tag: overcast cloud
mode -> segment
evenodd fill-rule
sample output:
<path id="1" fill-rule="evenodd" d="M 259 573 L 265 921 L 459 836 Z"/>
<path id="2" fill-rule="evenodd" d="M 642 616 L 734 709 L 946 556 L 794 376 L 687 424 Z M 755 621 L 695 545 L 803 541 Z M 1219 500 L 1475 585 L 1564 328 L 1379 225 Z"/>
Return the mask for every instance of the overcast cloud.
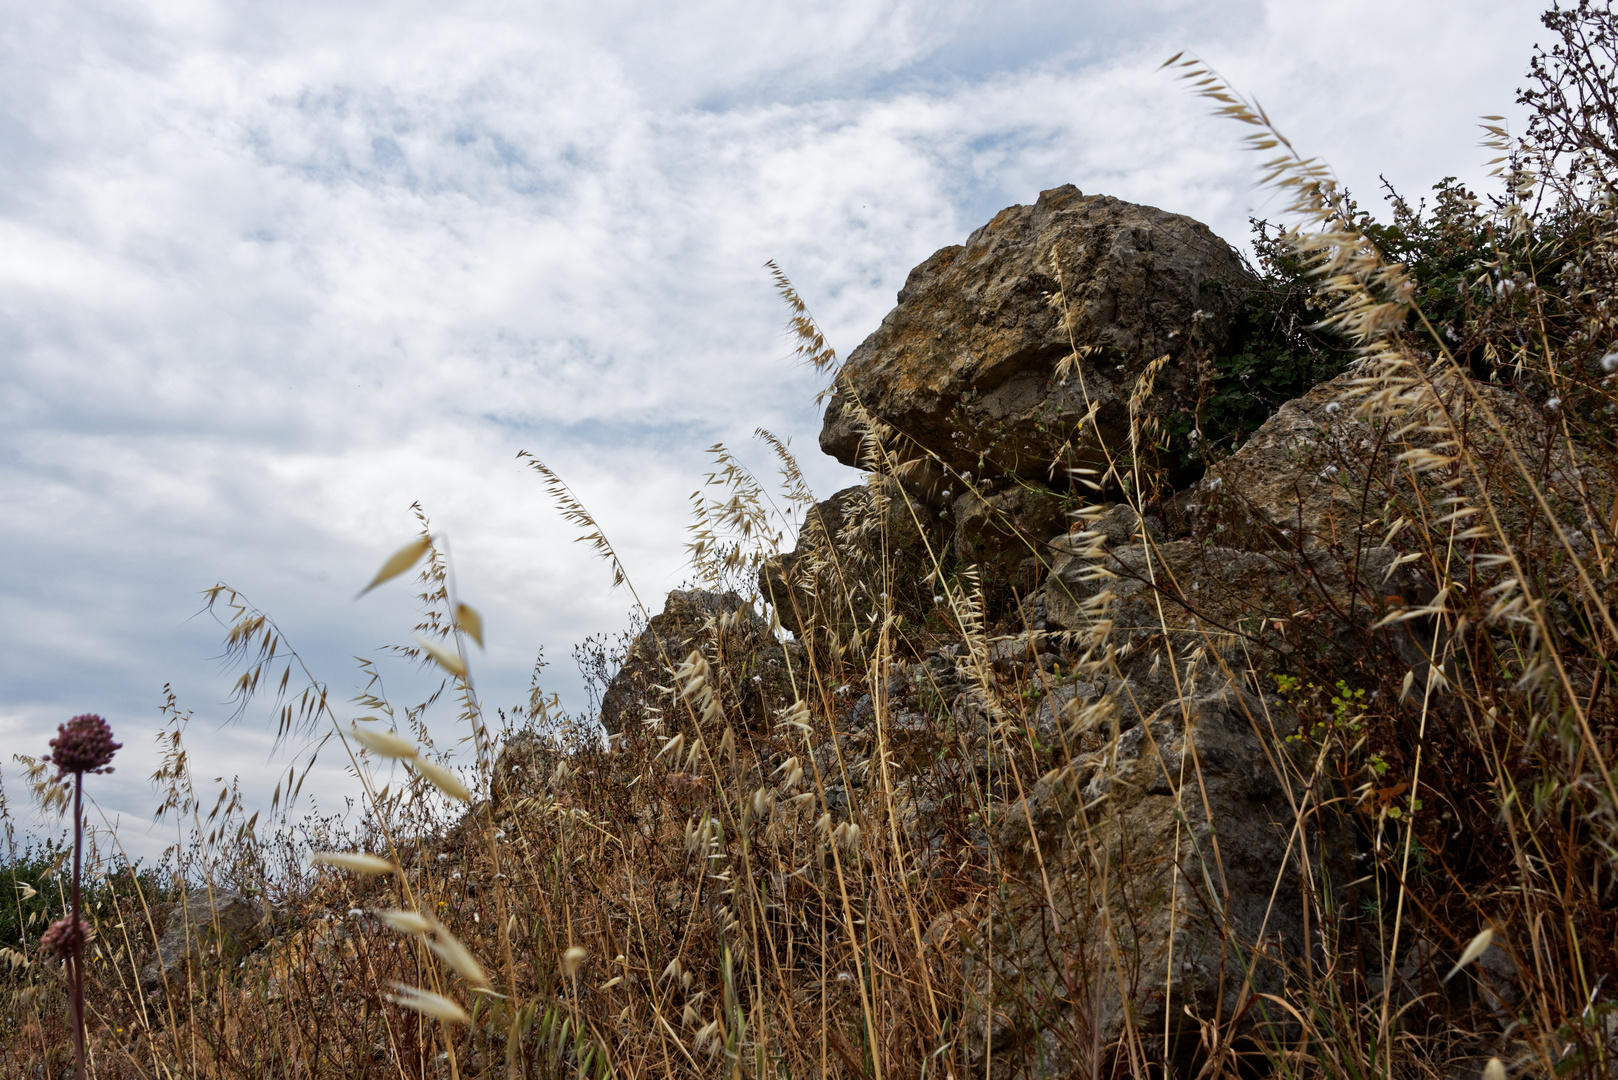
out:
<path id="1" fill-rule="evenodd" d="M 94 789 L 137 853 L 162 845 L 145 831 L 163 686 L 196 714 L 189 736 L 199 776 L 241 774 L 252 798 L 269 800 L 264 711 L 222 728 L 232 675 L 218 665 L 220 626 L 197 612 L 202 588 L 225 580 L 270 612 L 340 700 L 358 683 L 352 657 L 407 639 L 415 609 L 402 586 L 350 600 L 387 553 L 411 536 L 417 499 L 451 539 L 463 596 L 483 611 L 490 641 L 475 670 L 491 706 L 522 700 L 537 648 L 553 662 L 545 681 L 574 709 L 585 704 L 568 650 L 586 634 L 622 627 L 630 601 L 558 519 L 516 453 L 525 448 L 555 467 L 599 518 L 650 603 L 683 580 L 683 529 L 709 444 L 724 440 L 767 471 L 750 433 L 760 425 L 791 439 L 822 496 L 851 475 L 816 452 L 815 378 L 789 361 L 783 314 L 760 264 L 776 258 L 844 353 L 878 325 L 910 267 L 1009 206 L 1063 183 L 1191 214 L 1241 245 L 1248 215 L 1276 212 L 1232 126 L 1215 120 L 1157 66 L 1178 49 L 1194 51 L 1260 100 L 1306 152 L 1322 154 L 1369 203 L 1382 175 L 1414 195 L 1448 174 L 1480 181 L 1477 114 L 1507 113 L 1537 33 L 1539 3 L 1510 0 L 1020 2 L 610 2 L 590 4 L 8 3 L 0 27 L 0 643 L 0 766 L 14 810 L 23 800 L 12 753 L 42 754 L 56 724 L 81 711 L 103 712 L 126 743 L 117 774 Z M 334 770 L 321 787 L 330 806 L 348 787 Z M 434 731 L 456 736 L 446 711 Z"/>

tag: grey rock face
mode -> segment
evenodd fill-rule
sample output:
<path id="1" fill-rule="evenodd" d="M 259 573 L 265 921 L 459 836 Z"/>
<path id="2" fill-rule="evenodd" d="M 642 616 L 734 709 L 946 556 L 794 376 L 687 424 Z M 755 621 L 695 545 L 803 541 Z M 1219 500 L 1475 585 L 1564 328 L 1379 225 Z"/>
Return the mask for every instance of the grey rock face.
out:
<path id="1" fill-rule="evenodd" d="M 234 964 L 263 944 L 269 935 L 271 910 L 263 900 L 231 891 L 198 889 L 188 894 L 170 913 L 158 944 L 157 955 L 142 972 L 142 980 L 148 990 L 162 989 L 171 993 L 184 988 L 214 966 Z"/>
<path id="2" fill-rule="evenodd" d="M 1054 465 L 1099 460 L 1098 437 L 1118 452 L 1127 448 L 1130 394 L 1147 363 L 1166 356 L 1149 409 L 1162 416 L 1193 405 L 1199 366 L 1224 344 L 1246 291 L 1254 280 L 1237 253 L 1205 226 L 1189 218 L 1103 196 L 1086 196 L 1070 185 L 1043 192 L 1034 205 L 1009 207 L 972 234 L 965 245 L 944 248 L 913 270 L 882 326 L 847 358 L 843 389 L 828 405 L 821 435 L 821 449 L 847 464 L 857 464 L 860 426 L 848 398 L 954 468 L 1000 471 L 1038 482 L 1050 482 Z M 1087 353 L 1073 378 L 1056 379 L 1056 365 L 1076 347 Z M 1049 298 L 1065 288 L 1071 329 Z M 1092 404 L 1100 409 L 1090 431 L 1077 430 Z M 918 456 L 896 444 L 901 459 Z"/>
<path id="3" fill-rule="evenodd" d="M 1065 1075 L 1088 1068 L 1080 1047 L 1091 1046 L 1100 1054 L 1133 1024 L 1137 1031 L 1169 1032 L 1180 1054 L 1194 1050 L 1198 1028 L 1186 1015 L 1232 1017 L 1257 994 L 1281 990 L 1288 964 L 1307 954 L 1316 913 L 1305 903 L 1297 866 L 1338 857 L 1302 843 L 1287 825 L 1293 815 L 1271 759 L 1296 720 L 1277 703 L 1228 687 L 1164 708 L 1125 734 L 1112 751 L 1078 759 L 1073 774 L 1046 777 L 1002 816 L 996 836 L 1009 873 L 1008 907 L 989 920 L 965 908 L 932 928 L 931 936 L 956 938 L 968 987 L 981 1000 L 997 999 L 1001 1007 L 969 1013 L 966 1032 L 981 1058 L 993 1052 L 1001 1076 Z M 1044 947 L 1057 936 L 1093 944 L 1081 958 Z"/>
<path id="4" fill-rule="evenodd" d="M 599 719 L 610 734 L 636 730 L 648 718 L 657 714 L 662 698 L 653 687 L 670 686 L 673 671 L 693 649 L 700 648 L 712 633 L 711 625 L 724 616 L 735 615 L 743 629 L 761 635 L 766 631 L 763 623 L 737 594 L 702 590 L 670 591 L 663 612 L 654 617 L 632 644 L 623 664 L 603 695 Z"/>
<path id="5" fill-rule="evenodd" d="M 931 606 L 932 587 L 925 582 L 933 568 L 934 553 L 942 554 L 948 544 L 941 525 L 927 505 L 891 477 L 874 486 L 858 485 L 841 490 L 809 511 L 793 551 L 769 560 L 759 568 L 759 594 L 772 606 L 782 626 L 802 638 L 813 632 L 821 633 L 824 647 L 834 638 L 842 648 L 854 644 L 874 613 L 884 612 L 890 601 L 895 610 L 919 623 Z"/>
<path id="6" fill-rule="evenodd" d="M 781 625 L 794 634 L 802 635 L 805 623 L 814 621 L 821 605 L 816 603 L 821 577 L 814 566 L 817 551 L 825 559 L 838 539 L 854 527 L 851 517 L 857 514 L 866 494 L 865 485 L 855 485 L 841 490 L 817 504 L 809 511 L 793 550 L 768 561 L 759 570 L 759 592 L 774 609 Z"/>
<path id="7" fill-rule="evenodd" d="M 986 587 L 1009 586 L 1024 591 L 1033 587 L 1050 561 L 1049 539 L 1066 531 L 1067 524 L 1061 499 L 1053 492 L 1041 486 L 1013 484 L 1001 491 L 985 493 L 970 490 L 960 495 L 953 504 L 954 531 L 953 552 L 963 563 L 979 566 Z"/>

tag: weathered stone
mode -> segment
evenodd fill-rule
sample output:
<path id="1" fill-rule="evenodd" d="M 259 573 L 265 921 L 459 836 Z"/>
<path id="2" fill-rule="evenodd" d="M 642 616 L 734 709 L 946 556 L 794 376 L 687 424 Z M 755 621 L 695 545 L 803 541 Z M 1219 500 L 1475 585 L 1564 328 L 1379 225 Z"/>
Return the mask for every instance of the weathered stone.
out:
<path id="1" fill-rule="evenodd" d="M 271 910 L 261 899 L 222 889 L 197 889 L 171 908 L 158 942 L 156 957 L 143 969 L 142 980 L 147 989 L 170 992 L 190 986 L 216 965 L 233 965 L 260 946 L 268 936 Z"/>
<path id="2" fill-rule="evenodd" d="M 1355 547 L 1365 527 L 1387 529 L 1382 507 L 1391 494 L 1411 499 L 1420 485 L 1425 501 L 1453 496 L 1475 499 L 1479 493 L 1469 474 L 1429 474 L 1418 486 L 1400 456 L 1424 450 L 1444 451 L 1440 419 L 1410 412 L 1393 419 L 1366 419 L 1358 413 L 1357 372 L 1347 372 L 1282 405 L 1233 455 L 1211 467 L 1199 483 L 1174 497 L 1164 509 L 1177 530 L 1224 546 L 1253 551 Z M 1579 484 L 1601 483 L 1601 475 L 1573 458 L 1581 452 L 1554 436 L 1554 421 L 1508 389 L 1448 373 L 1435 379 L 1436 399 L 1466 436 L 1469 453 L 1491 479 L 1498 510 L 1510 518 L 1513 500 L 1497 496 L 1520 485 L 1510 449 L 1531 469 L 1544 474 L 1542 482 L 1551 499 L 1576 494 Z M 1485 421 L 1485 409 L 1501 424 L 1505 438 L 1496 435 Z M 1591 491 L 1597 505 L 1610 506 L 1610 493 Z M 1437 491 L 1439 481 L 1451 481 L 1447 489 Z"/>
<path id="3" fill-rule="evenodd" d="M 815 505 L 806 516 L 793 550 L 764 562 L 759 573 L 759 593 L 775 611 L 777 619 L 784 628 L 801 637 L 805 626 L 826 621 L 828 603 L 819 599 L 822 588 L 833 584 L 835 567 L 828 567 L 836 540 L 857 526 L 850 520 L 858 511 L 866 495 L 865 485 L 855 485 L 843 489 Z"/>
<path id="4" fill-rule="evenodd" d="M 764 562 L 759 571 L 759 593 L 774 609 L 780 624 L 803 640 L 818 635 L 817 646 L 824 650 L 850 648 L 860 642 L 863 631 L 886 614 L 888 607 L 916 624 L 932 609 L 930 580 L 947 547 L 942 525 L 926 503 L 909 492 L 904 485 L 891 477 L 841 490 L 812 509 L 801 529 L 795 550 Z"/>
<path id="5" fill-rule="evenodd" d="M 1101 461 L 1098 437 L 1120 456 L 1128 447 L 1130 395 L 1148 363 L 1167 356 L 1146 410 L 1158 418 L 1192 409 L 1202 368 L 1225 344 L 1253 277 L 1233 248 L 1193 219 L 1103 196 L 1087 197 L 1070 185 L 1043 192 L 1033 206 L 1011 206 L 972 234 L 965 245 L 944 248 L 913 270 L 882 326 L 849 356 L 821 432 L 821 448 L 847 464 L 856 464 L 861 431 L 850 396 L 873 416 L 955 469 L 1008 474 L 1048 484 L 1062 464 Z M 1056 379 L 1056 365 L 1076 347 L 1086 352 L 1072 378 Z M 1071 318 L 1071 329 L 1049 298 L 1065 287 Z M 1077 427 L 1092 405 L 1099 407 L 1093 425 L 1082 434 Z M 919 456 L 900 441 L 892 446 L 900 460 Z"/>
<path id="6" fill-rule="evenodd" d="M 656 689 L 673 687 L 673 672 L 693 650 L 704 647 L 728 632 L 762 640 L 767 637 L 767 627 L 742 598 L 731 592 L 722 593 L 704 590 L 670 591 L 661 614 L 654 616 L 632 644 L 621 667 L 604 692 L 600 710 L 600 721 L 609 734 L 637 731 L 646 720 L 660 715 L 667 698 Z M 731 626 L 721 631 L 717 622 L 730 616 Z"/>
<path id="7" fill-rule="evenodd" d="M 1103 618 L 1109 624 L 1119 655 L 1118 668 L 1129 689 L 1117 697 L 1125 723 L 1133 723 L 1165 703 L 1216 680 L 1224 684 L 1221 661 L 1238 672 L 1247 670 L 1240 651 L 1244 635 L 1257 639 L 1264 633 L 1263 620 L 1283 609 L 1288 613 L 1297 608 L 1296 586 L 1284 565 L 1268 555 L 1206 546 L 1192 542 L 1118 544 L 1100 558 L 1091 558 L 1090 538 L 1077 534 L 1057 540 L 1053 571 L 1040 591 L 1049 629 L 1076 632 L 1092 631 Z M 1206 658 L 1191 672 L 1185 655 L 1202 646 Z M 1111 602 L 1103 614 L 1091 609 L 1101 593 L 1111 593 Z"/>
<path id="8" fill-rule="evenodd" d="M 1051 553 L 1048 540 L 1066 530 L 1068 524 L 1060 495 L 1043 486 L 1014 483 L 999 492 L 966 491 L 953 504 L 954 529 L 953 552 L 962 563 L 979 566 L 986 590 L 1009 588 L 1022 592 L 1033 589 L 1049 564 Z"/>
<path id="9" fill-rule="evenodd" d="M 1230 1020 L 1258 994 L 1281 990 L 1288 964 L 1308 955 L 1312 917 L 1299 867 L 1320 864 L 1319 842 L 1289 828 L 1292 817 L 1278 748 L 1296 722 L 1282 704 L 1227 687 L 1165 708 L 1118 739 L 1115 753 L 1080 756 L 1073 769 L 1046 776 L 1002 817 L 996 837 L 1008 871 L 1007 905 L 988 920 L 971 909 L 958 910 L 933 936 L 956 935 L 971 996 L 997 1006 L 973 1010 L 967 1032 L 981 1058 L 992 1049 L 997 1077 L 1067 1075 L 1125 1035 L 1127 1024 L 1158 1045 L 1167 1031 L 1171 1057 L 1190 1057 L 1198 1043 L 1197 1018 Z"/>
<path id="10" fill-rule="evenodd" d="M 536 793 L 543 788 L 556 762 L 562 758 L 564 750 L 551 734 L 527 728 L 511 736 L 501 747 L 494 764 L 491 786 L 491 805 L 497 811 L 504 810 L 522 796 Z"/>

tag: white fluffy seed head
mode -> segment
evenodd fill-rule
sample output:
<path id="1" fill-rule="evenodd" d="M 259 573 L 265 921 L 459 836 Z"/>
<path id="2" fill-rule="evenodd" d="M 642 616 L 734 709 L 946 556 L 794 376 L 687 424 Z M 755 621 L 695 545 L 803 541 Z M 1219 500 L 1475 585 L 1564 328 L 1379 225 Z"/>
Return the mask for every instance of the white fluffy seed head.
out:
<path id="1" fill-rule="evenodd" d="M 562 954 L 561 963 L 562 975 L 570 980 L 575 977 L 578 971 L 589 955 L 588 950 L 581 946 L 576 945 L 569 948 Z"/>
<path id="2" fill-rule="evenodd" d="M 450 770 L 426 758 L 416 758 L 413 763 L 414 767 L 428 780 L 443 793 L 460 801 L 467 802 L 471 801 L 471 792 Z"/>
<path id="3" fill-rule="evenodd" d="M 396 994 L 386 995 L 389 1000 L 403 1007 L 411 1009 L 447 1023 L 470 1024 L 470 1018 L 457 1003 L 443 996 L 407 984 L 393 983 Z"/>
<path id="4" fill-rule="evenodd" d="M 396 868 L 392 862 L 378 856 L 360 853 L 322 852 L 310 855 L 311 864 L 332 866 L 362 874 L 381 874 L 393 872 Z"/>

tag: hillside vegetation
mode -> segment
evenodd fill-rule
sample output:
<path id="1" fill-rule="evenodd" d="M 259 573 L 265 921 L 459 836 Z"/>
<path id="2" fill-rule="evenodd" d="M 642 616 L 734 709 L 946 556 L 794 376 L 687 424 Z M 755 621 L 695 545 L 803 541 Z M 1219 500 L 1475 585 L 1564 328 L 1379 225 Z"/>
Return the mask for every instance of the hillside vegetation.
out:
<path id="1" fill-rule="evenodd" d="M 202 788 L 183 741 L 189 714 L 168 700 L 157 799 L 177 841 L 159 867 L 129 866 L 111 832 L 86 831 L 85 1028 L 89 1075 L 100 1077 L 1347 1077 L 1618 1076 L 1618 306 L 1618 18 L 1604 2 L 1551 10 L 1520 97 L 1532 120 L 1519 138 L 1488 120 L 1497 188 L 1481 194 L 1446 179 L 1424 200 L 1389 191 L 1387 221 L 1366 210 L 1211 69 L 1179 56 L 1165 66 L 1242 126 L 1289 205 L 1284 225 L 1254 222 L 1253 264 L 1190 218 L 1060 186 L 1007 211 L 913 270 L 892 314 L 847 360 L 837 358 L 784 273 L 774 271 L 804 359 L 828 377 L 822 448 L 865 472 L 863 484 L 817 500 L 782 442 L 759 433 L 781 466 L 778 496 L 723 447 L 693 505 L 691 590 L 643 598 L 586 506 L 538 459 L 522 457 L 636 605 L 632 632 L 579 647 L 599 694 L 587 716 L 565 716 L 539 686 L 518 710 L 485 709 L 473 678 L 483 631 L 428 520 L 369 586 L 388 589 L 414 571 L 424 614 L 402 656 L 443 672 L 429 701 L 331 700 L 271 619 L 226 585 L 213 589 L 245 711 L 272 699 L 281 736 L 313 746 L 288 771 L 267 814 L 248 813 L 234 787 Z M 68 906 L 71 852 L 22 842 L 3 806 L 9 848 L 0 916 L 0 1076 L 57 1078 L 74 1068 L 68 981 L 39 938 Z M 310 765 L 336 753 L 366 790 L 363 818 L 294 816 Z M 22 756 L 41 807 L 65 814 L 72 794 L 44 761 Z M 466 755 L 435 747 L 424 719 L 454 709 Z"/>

